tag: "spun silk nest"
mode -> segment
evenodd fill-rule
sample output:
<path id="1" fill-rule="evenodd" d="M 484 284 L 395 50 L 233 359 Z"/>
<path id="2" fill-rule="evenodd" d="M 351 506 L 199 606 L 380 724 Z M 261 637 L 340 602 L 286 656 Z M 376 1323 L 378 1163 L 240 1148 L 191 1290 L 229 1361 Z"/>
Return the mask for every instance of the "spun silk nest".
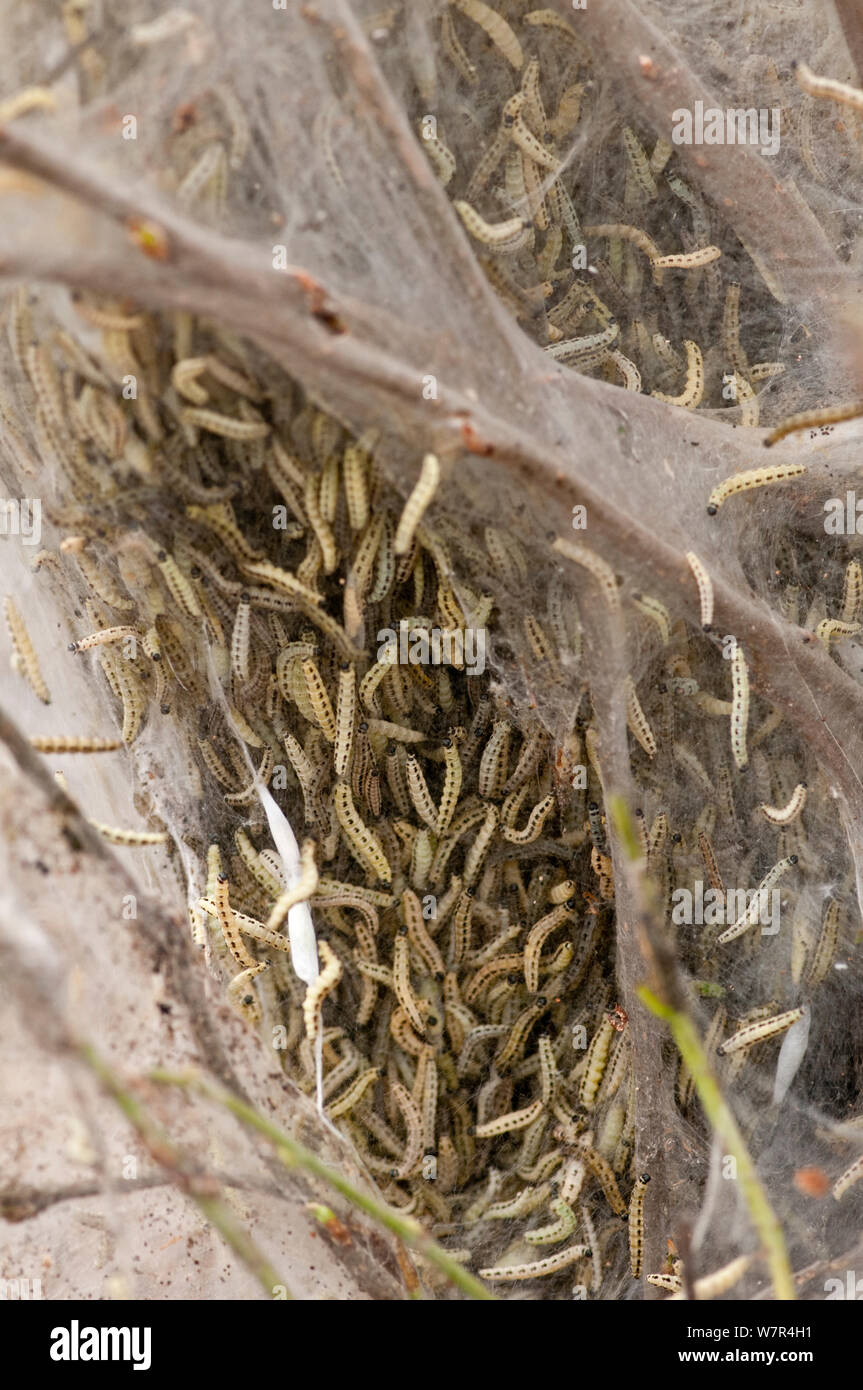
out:
<path id="1" fill-rule="evenodd" d="M 562 1299 L 821 1297 L 831 1269 L 859 1250 L 860 1172 L 861 562 L 856 520 L 857 329 L 840 311 L 858 285 L 862 100 L 838 5 L 679 6 L 422 0 L 383 8 L 337 0 L 267 9 L 126 7 L 122 18 L 76 0 L 34 38 L 26 4 L 5 19 L 5 99 L 0 105 L 0 267 L 6 280 L 0 448 L 7 497 L 39 500 L 43 534 L 27 555 L 93 685 L 93 727 L 71 727 L 39 666 L 48 640 L 13 594 L 6 602 L 19 724 L 47 757 L 91 752 L 134 775 L 139 824 L 95 827 L 113 843 L 164 858 L 163 893 L 186 901 L 196 971 L 212 973 L 261 1049 L 343 1135 L 368 1182 L 498 1296 Z M 678 141 L 697 104 L 721 112 L 723 140 Z M 694 1075 L 704 1059 L 720 1090 L 707 1094 Z M 450 1294 L 419 1259 L 427 1292 Z M 55 707 L 36 734 L 38 701 Z"/>

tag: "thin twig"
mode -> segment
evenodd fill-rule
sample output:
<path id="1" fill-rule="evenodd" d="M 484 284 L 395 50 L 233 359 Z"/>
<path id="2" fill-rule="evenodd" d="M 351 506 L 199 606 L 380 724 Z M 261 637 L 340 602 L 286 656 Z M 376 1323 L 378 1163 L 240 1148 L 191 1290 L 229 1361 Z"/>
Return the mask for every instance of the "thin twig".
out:
<path id="1" fill-rule="evenodd" d="M 167 1172 L 174 1184 L 196 1204 L 206 1219 L 221 1235 L 231 1249 L 254 1276 L 269 1297 L 273 1297 L 276 1287 L 283 1291 L 282 1300 L 293 1298 L 285 1281 L 269 1262 L 249 1233 L 239 1224 L 222 1199 L 218 1184 L 212 1176 L 205 1173 L 168 1138 L 111 1067 L 89 1043 L 80 1043 L 76 1050 L 135 1130 L 152 1158 Z"/>
<path id="2" fill-rule="evenodd" d="M 275 1146 L 277 1155 L 288 1168 L 299 1167 L 321 1179 L 356 1207 L 395 1235 L 407 1246 L 414 1249 L 430 1263 L 436 1266 L 450 1281 L 470 1298 L 486 1301 L 497 1301 L 492 1293 L 431 1238 L 415 1220 L 400 1215 L 386 1204 L 359 1189 L 339 1172 L 325 1163 L 315 1154 L 241 1100 L 195 1074 L 176 1074 L 157 1069 L 149 1073 L 149 1079 L 159 1083 L 195 1090 L 228 1110 L 244 1123 L 266 1137 Z"/>

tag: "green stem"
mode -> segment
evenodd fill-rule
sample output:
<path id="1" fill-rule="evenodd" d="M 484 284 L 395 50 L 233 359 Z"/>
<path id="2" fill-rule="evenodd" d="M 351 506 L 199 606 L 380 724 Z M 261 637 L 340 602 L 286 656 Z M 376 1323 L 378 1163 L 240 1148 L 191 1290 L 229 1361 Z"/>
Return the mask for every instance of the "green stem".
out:
<path id="1" fill-rule="evenodd" d="M 737 1173 L 752 1220 L 765 1249 L 776 1299 L 794 1301 L 795 1297 L 794 1283 L 781 1226 L 770 1204 L 736 1121 L 711 1069 L 701 1040 L 693 1023 L 687 1015 L 668 1006 L 644 986 L 638 990 L 639 997 L 650 1011 L 667 1022 L 684 1063 L 690 1072 L 708 1120 L 726 1150 L 736 1161 Z"/>
<path id="2" fill-rule="evenodd" d="M 407 1246 L 414 1249 L 439 1270 L 457 1287 L 473 1300 L 497 1301 L 494 1295 L 477 1279 L 467 1271 L 428 1235 L 417 1221 L 399 1214 L 377 1198 L 364 1192 L 281 1129 L 257 1113 L 253 1108 L 229 1093 L 194 1075 L 178 1075 L 158 1069 L 148 1074 L 150 1080 L 160 1083 L 195 1089 L 208 1098 L 222 1105 L 244 1123 L 262 1134 L 275 1146 L 277 1154 L 286 1167 L 299 1167 L 321 1179 L 331 1188 L 341 1194 L 350 1204 L 393 1233 Z"/>
<path id="3" fill-rule="evenodd" d="M 86 1042 L 78 1045 L 79 1054 L 137 1132 L 152 1157 L 171 1174 L 176 1184 L 197 1206 L 205 1218 L 220 1234 L 227 1244 L 255 1277 L 268 1297 L 273 1298 L 276 1286 L 284 1290 L 284 1299 L 292 1300 L 293 1296 L 283 1278 L 272 1266 L 249 1234 L 236 1220 L 217 1192 L 206 1190 L 206 1179 L 189 1171 L 189 1165 L 181 1150 L 174 1145 L 152 1119 L 142 1105 L 123 1085 L 119 1077 L 105 1060 Z"/>

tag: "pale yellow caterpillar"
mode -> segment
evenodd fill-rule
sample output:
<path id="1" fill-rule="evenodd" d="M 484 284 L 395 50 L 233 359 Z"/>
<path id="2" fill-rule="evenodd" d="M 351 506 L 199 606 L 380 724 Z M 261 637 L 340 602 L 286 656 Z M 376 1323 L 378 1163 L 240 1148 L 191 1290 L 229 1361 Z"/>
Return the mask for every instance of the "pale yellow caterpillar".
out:
<path id="1" fill-rule="evenodd" d="M 529 815 L 527 823 L 522 830 L 517 830 L 509 826 L 503 826 L 501 830 L 502 837 L 512 843 L 519 844 L 525 844 L 532 843 L 540 834 L 546 819 L 556 804 L 555 794 L 550 793 L 535 804 Z"/>
<path id="2" fill-rule="evenodd" d="M 549 1003 L 544 995 L 538 997 L 516 1017 L 505 1042 L 495 1055 L 495 1065 L 502 1075 L 516 1062 L 523 1051 L 529 1033 L 534 1024 L 542 1015 Z"/>
<path id="3" fill-rule="evenodd" d="M 437 808 L 429 789 L 419 761 L 412 751 L 407 757 L 406 768 L 407 785 L 413 807 L 418 817 L 437 835 L 439 832 Z"/>
<path id="4" fill-rule="evenodd" d="M 29 744 L 38 751 L 49 754 L 91 753 L 117 750 L 124 746 L 121 740 L 116 739 L 84 736 L 30 736 Z"/>
<path id="5" fill-rule="evenodd" d="M 181 417 L 184 423 L 228 439 L 245 442 L 266 438 L 271 433 L 271 427 L 264 420 L 241 420 L 204 408 L 190 408 L 184 410 Z"/>
<path id="6" fill-rule="evenodd" d="M 0 125 L 4 125 L 33 110 L 43 110 L 52 111 L 56 110 L 57 103 L 55 97 L 48 88 L 32 86 L 24 89 L 0 104 Z"/>
<path id="7" fill-rule="evenodd" d="M 529 932 L 525 943 L 522 963 L 526 987 L 532 993 L 536 993 L 539 987 L 540 960 L 542 949 L 549 935 L 571 915 L 572 909 L 570 905 L 570 899 L 554 908 L 533 925 Z"/>
<path id="8" fill-rule="evenodd" d="M 69 650 L 77 654 L 99 646 L 122 641 L 128 638 L 135 640 L 140 639 L 140 634 L 135 628 L 128 626 L 118 626 L 116 627 L 102 629 L 70 644 Z"/>
<path id="9" fill-rule="evenodd" d="M 378 735 L 383 739 L 392 740 L 403 743 L 417 743 L 426 741 L 427 735 L 421 730 L 415 730 L 393 722 L 381 719 L 369 719 L 366 723 L 370 734 Z"/>
<path id="10" fill-rule="evenodd" d="M 481 1139 L 497 1137 L 502 1134 L 523 1130 L 532 1124 L 539 1118 L 543 1110 L 543 1100 L 538 1099 L 527 1107 L 496 1118 L 484 1124 L 475 1126 L 473 1131 L 474 1137 Z"/>
<path id="11" fill-rule="evenodd" d="M 803 464 L 788 464 L 769 468 L 760 468 L 739 473 L 725 480 L 712 491 L 708 500 L 707 510 L 709 515 L 715 515 L 718 510 L 729 497 L 738 493 L 798 477 L 807 471 Z"/>
<path id="12" fill-rule="evenodd" d="M 829 650 L 832 641 L 839 641 L 851 636 L 855 635 L 861 631 L 861 622 L 846 622 L 836 619 L 828 619 L 820 621 L 815 630 L 817 639 Z"/>
<path id="13" fill-rule="evenodd" d="M 642 382 L 641 375 L 635 364 L 618 349 L 612 349 L 608 355 L 609 361 L 613 362 L 622 377 L 625 389 L 636 392 L 640 392 Z"/>
<path id="14" fill-rule="evenodd" d="M 787 870 L 798 862 L 798 855 L 789 855 L 780 860 L 772 867 L 756 889 L 748 906 L 734 924 L 723 932 L 717 939 L 718 943 L 723 944 L 736 938 L 757 922 L 765 894 L 774 886 Z"/>
<path id="15" fill-rule="evenodd" d="M 436 455 L 429 453 L 423 457 L 419 479 L 407 500 L 398 523 L 393 547 L 395 555 L 402 555 L 409 551 L 413 542 L 416 529 L 424 513 L 434 497 L 440 478 L 440 466 Z"/>
<path id="16" fill-rule="evenodd" d="M 856 1161 L 849 1166 L 833 1185 L 832 1194 L 836 1201 L 840 1201 L 846 1191 L 847 1191 L 863 1177 L 863 1154 Z"/>
<path id="17" fill-rule="evenodd" d="M 334 536 L 330 525 L 325 516 L 320 504 L 320 490 L 322 479 L 311 473 L 306 479 L 304 488 L 303 501 L 306 513 L 318 543 L 325 573 L 330 574 L 335 570 L 338 560 L 338 553 Z"/>
<path id="18" fill-rule="evenodd" d="M 846 624 L 854 623 L 860 615 L 861 605 L 863 601 L 863 568 L 857 559 L 852 559 L 846 567 L 843 588 L 843 599 L 841 619 Z"/>
<path id="19" fill-rule="evenodd" d="M 95 820 L 89 820 L 88 823 L 105 839 L 111 843 L 123 846 L 131 847 L 161 844 L 168 842 L 170 837 L 167 831 L 151 832 L 139 831 L 112 826 Z"/>
<path id="20" fill-rule="evenodd" d="M 324 1000 L 336 987 L 342 977 L 342 964 L 326 940 L 319 940 L 316 945 L 324 966 L 314 982 L 307 987 L 303 1002 L 303 1015 L 307 1039 L 315 1042 L 322 1025 L 322 1008 Z"/>
<path id="21" fill-rule="evenodd" d="M 632 600 L 638 610 L 651 620 L 656 626 L 665 645 L 669 643 L 671 636 L 671 625 L 670 618 L 667 608 L 658 599 L 637 592 L 632 594 Z"/>
<path id="22" fill-rule="evenodd" d="M 599 1181 L 607 1201 L 616 1215 L 622 1218 L 627 1216 L 627 1208 L 620 1192 L 610 1164 L 591 1144 L 585 1136 L 579 1136 L 576 1140 L 576 1145 L 587 1166 Z"/>
<path id="23" fill-rule="evenodd" d="M 644 199 L 650 201 L 657 196 L 657 186 L 645 151 L 634 131 L 628 126 L 624 126 L 622 134 L 623 141 L 629 167 L 638 188 Z"/>
<path id="24" fill-rule="evenodd" d="M 561 163 L 529 128 L 525 122 L 523 114 L 519 111 L 510 128 L 511 138 L 526 157 L 535 164 L 556 174 L 561 171 Z"/>
<path id="25" fill-rule="evenodd" d="M 410 945 L 407 925 L 398 929 L 395 939 L 392 971 L 394 993 L 416 1032 L 421 1035 L 425 1030 L 425 1022 L 419 1006 L 419 1002 L 410 981 Z"/>
<path id="26" fill-rule="evenodd" d="M 663 269 L 667 268 L 694 269 L 700 268 L 717 260 L 722 254 L 720 248 L 709 245 L 684 254 L 659 255 L 653 258 L 652 264 L 656 268 Z"/>
<path id="27" fill-rule="evenodd" d="M 349 786 L 344 782 L 338 782 L 333 791 L 333 800 L 337 816 L 352 854 L 369 873 L 388 885 L 392 880 L 392 872 L 380 841 L 375 833 L 364 823 L 356 810 Z"/>
<path id="28" fill-rule="evenodd" d="M 734 385 L 734 398 L 741 408 L 740 422 L 743 427 L 753 428 L 758 426 L 760 418 L 760 410 L 758 398 L 748 379 L 735 370 L 732 374 Z"/>
<path id="29" fill-rule="evenodd" d="M 736 766 L 740 769 L 746 768 L 748 762 L 747 743 L 747 735 L 749 704 L 749 680 L 747 664 L 742 647 L 737 642 L 732 660 L 732 707 L 730 720 L 732 752 Z"/>
<path id="30" fill-rule="evenodd" d="M 649 167 L 652 174 L 656 177 L 663 172 L 674 151 L 671 143 L 662 138 L 658 138 L 655 144 L 649 160 Z"/>
<path id="31" fill-rule="evenodd" d="M 500 796 L 507 776 L 511 726 L 506 719 L 494 720 L 493 728 L 482 754 L 478 776 L 478 789 L 481 796 L 486 799 L 494 799 Z"/>
<path id="32" fill-rule="evenodd" d="M 575 361 L 582 367 L 597 365 L 605 356 L 608 350 L 619 334 L 619 326 L 613 319 L 606 327 L 596 333 L 549 344 L 543 350 L 556 361 L 567 362 Z"/>
<path id="33" fill-rule="evenodd" d="M 517 72 L 522 68 L 524 61 L 521 45 L 514 31 L 499 13 L 481 0 L 449 0 L 463 14 L 485 30 L 492 42 Z"/>
<path id="34" fill-rule="evenodd" d="M 502 1282 L 543 1277 L 557 1272 L 582 1259 L 590 1256 L 591 1250 L 587 1245 L 579 1244 L 566 1247 L 561 1251 L 542 1260 L 508 1266 L 496 1266 L 480 1269 L 479 1276 L 490 1281 Z"/>
<path id="35" fill-rule="evenodd" d="M 468 955 L 470 951 L 474 896 L 472 891 L 464 889 L 459 895 L 456 905 L 450 933 L 450 961 L 457 967 Z"/>
<path id="36" fill-rule="evenodd" d="M 505 976 L 523 968 L 523 953 L 508 953 L 486 962 L 466 981 L 463 993 L 465 1004 L 472 1005 L 492 982 L 500 976 Z M 508 1028 L 504 1027 L 502 1031 L 507 1034 Z"/>
<path id="37" fill-rule="evenodd" d="M 606 600 L 613 612 L 619 616 L 622 612 L 620 593 L 616 577 L 610 565 L 598 555 L 587 547 L 577 543 L 570 542 L 558 537 L 553 543 L 552 548 L 566 558 L 589 570 L 599 584 Z"/>
<path id="38" fill-rule="evenodd" d="M 626 699 L 626 714 L 628 727 L 649 758 L 653 758 L 657 751 L 656 739 L 638 698 L 635 684 L 631 676 L 627 676 L 624 683 Z"/>
<path id="39" fill-rule="evenodd" d="M 449 828 L 460 794 L 463 776 L 462 764 L 458 749 L 450 736 L 443 741 L 445 770 L 440 802 L 437 811 L 438 834 L 444 835 Z"/>
<path id="40" fill-rule="evenodd" d="M 362 531 L 366 527 L 369 517 L 369 462 L 366 454 L 357 443 L 351 443 L 346 446 L 343 457 L 343 483 L 348 513 L 349 525 L 354 532 Z"/>
<path id="41" fill-rule="evenodd" d="M 308 657 L 300 663 L 309 699 L 318 724 L 328 742 L 335 743 L 336 737 L 336 721 L 329 695 L 314 658 Z"/>
<path id="42" fill-rule="evenodd" d="M 196 594 L 191 582 L 183 572 L 172 555 L 161 549 L 157 554 L 157 563 L 170 593 L 181 610 L 189 617 L 198 619 L 203 616 Z M 84 557 L 78 557 L 79 561 Z"/>
<path id="43" fill-rule="evenodd" d="M 770 447 L 791 433 L 807 429 L 821 428 L 859 417 L 863 412 L 863 400 L 857 399 L 843 405 L 823 409 L 800 412 L 788 417 L 773 429 L 764 440 L 764 445 Z"/>
<path id="44" fill-rule="evenodd" d="M 643 1264 L 644 1226 L 644 1201 L 647 1185 L 650 1180 L 650 1174 L 641 1174 L 636 1181 L 631 1196 L 628 1215 L 630 1262 L 632 1276 L 637 1279 L 641 1277 Z"/>
<path id="45" fill-rule="evenodd" d="M 477 83 L 477 70 L 465 51 L 457 34 L 449 9 L 445 8 L 441 16 L 442 38 L 443 50 L 457 68 L 464 80 L 471 84 Z"/>
<path id="46" fill-rule="evenodd" d="M 353 745 L 357 693 L 355 669 L 350 663 L 343 663 L 339 670 L 335 721 L 336 725 L 336 733 L 334 751 L 334 766 L 337 778 L 341 780 L 346 776 L 350 764 Z"/>
<path id="47" fill-rule="evenodd" d="M 488 223 L 470 204 L 463 200 L 455 200 L 453 204 L 469 234 L 484 245 L 497 250 L 515 251 L 525 245 L 530 233 L 530 225 L 520 215 L 495 224 Z"/>
<path id="48" fill-rule="evenodd" d="M 42 675 L 37 656 L 24 623 L 12 598 L 7 596 L 4 602 L 5 615 L 18 667 L 33 691 L 43 704 L 51 704 L 51 695 Z"/>
<path id="49" fill-rule="evenodd" d="M 806 974 L 806 986 L 811 989 L 820 984 L 825 978 L 832 964 L 837 945 L 839 925 L 839 902 L 832 898 L 827 901 L 818 938 Z"/>
<path id="50" fill-rule="evenodd" d="M 564 17 L 556 11 L 550 8 L 543 8 L 530 12 L 524 16 L 524 22 L 532 27 L 551 28 L 570 42 L 582 58 L 589 60 L 590 56 L 589 51 L 583 41 Z"/>
<path id="51" fill-rule="evenodd" d="M 723 1056 L 735 1051 L 748 1048 L 756 1043 L 778 1035 L 786 1030 L 802 1016 L 804 1008 L 798 1007 L 768 1018 L 745 1025 L 717 1048 L 718 1054 Z"/>
<path id="52" fill-rule="evenodd" d="M 463 874 L 464 883 L 466 888 L 471 888 L 475 882 L 485 856 L 490 847 L 492 838 L 497 828 L 499 820 L 499 810 L 495 804 L 491 803 L 486 808 L 483 822 L 466 855 Z"/>
<path id="53" fill-rule="evenodd" d="M 319 881 L 319 875 L 315 860 L 315 841 L 308 839 L 302 843 L 300 854 L 300 876 L 296 884 L 281 893 L 273 907 L 266 924 L 267 930 L 272 933 L 280 932 L 292 908 L 301 902 L 307 901 L 316 891 Z"/>
<path id="54" fill-rule="evenodd" d="M 661 256 L 661 252 L 652 239 L 640 228 L 626 224 L 594 224 L 585 226 L 583 230 L 586 236 L 626 240 L 636 246 L 647 258 L 651 264 L 654 282 L 659 286 L 662 282 L 662 269 L 656 265 Z"/>
<path id="55" fill-rule="evenodd" d="M 705 567 L 697 555 L 691 551 L 687 551 L 685 557 L 696 580 L 699 594 L 702 628 L 707 631 L 711 626 L 713 619 L 714 598 L 712 582 Z"/>
<path id="56" fill-rule="evenodd" d="M 445 973 L 443 961 L 439 948 L 426 927 L 419 899 L 411 889 L 407 887 L 402 894 L 402 908 L 410 942 L 426 969 L 439 980 L 443 980 Z"/>
<path id="57" fill-rule="evenodd" d="M 689 409 L 696 409 L 702 398 L 704 386 L 704 373 L 702 353 L 697 343 L 688 339 L 683 342 L 687 356 L 687 369 L 683 391 L 678 396 L 672 396 L 657 390 L 651 392 L 652 397 L 666 403 Z"/>
<path id="58" fill-rule="evenodd" d="M 791 65 L 796 81 L 803 91 L 815 98 L 832 101 L 838 104 L 847 106 L 858 112 L 863 113 L 863 91 L 848 84 L 814 74 L 804 61 L 794 60 Z"/>
<path id="59" fill-rule="evenodd" d="M 807 785 L 804 781 L 796 786 L 790 799 L 784 807 L 776 808 L 763 803 L 758 807 L 770 823 L 780 826 L 787 826 L 797 819 L 804 807 L 807 795 Z"/>
<path id="60" fill-rule="evenodd" d="M 571 1206 L 561 1196 L 553 1200 L 550 1204 L 551 1211 L 557 1216 L 557 1221 L 540 1228 L 526 1232 L 524 1238 L 527 1243 L 533 1245 L 544 1245 L 557 1244 L 571 1236 L 575 1231 L 577 1224 L 577 1216 Z"/>
<path id="61" fill-rule="evenodd" d="M 763 362 L 751 364 L 747 371 L 748 380 L 753 383 L 771 379 L 784 374 L 786 368 L 784 363 L 778 362 Z"/>
<path id="62" fill-rule="evenodd" d="M 326 1115 L 331 1121 L 348 1114 L 360 1103 L 369 1087 L 373 1085 L 380 1075 L 378 1067 L 371 1067 L 361 1073 L 326 1109 Z"/>
<path id="63" fill-rule="evenodd" d="M 615 1034 L 614 1025 L 610 1018 L 605 1016 L 594 1034 L 585 1059 L 585 1068 L 581 1081 L 579 1096 L 581 1103 L 589 1109 L 593 1107 L 599 1087 L 603 1077 L 611 1044 Z"/>

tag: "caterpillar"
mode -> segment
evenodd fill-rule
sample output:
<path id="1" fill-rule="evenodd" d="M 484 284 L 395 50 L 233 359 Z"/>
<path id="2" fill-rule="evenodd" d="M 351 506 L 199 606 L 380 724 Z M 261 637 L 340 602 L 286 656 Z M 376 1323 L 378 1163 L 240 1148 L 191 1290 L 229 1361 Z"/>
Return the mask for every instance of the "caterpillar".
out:
<path id="1" fill-rule="evenodd" d="M 822 428 L 856 418 L 863 414 L 863 399 L 856 399 L 842 405 L 816 410 L 799 412 L 788 417 L 774 428 L 763 440 L 765 447 L 771 447 L 789 434 L 808 429 Z"/>
<path id="2" fill-rule="evenodd" d="M 504 18 L 482 0 L 450 0 L 454 7 L 479 26 L 483 28 L 492 42 L 517 72 L 522 68 L 524 61 L 522 47 L 514 31 Z"/>
<path id="3" fill-rule="evenodd" d="M 769 468 L 762 468 L 741 472 L 730 477 L 713 489 L 708 500 L 707 511 L 709 515 L 714 515 L 729 497 L 738 493 L 798 477 L 807 471 L 803 464 L 788 464 Z"/>
<path id="4" fill-rule="evenodd" d="M 515 252 L 525 245 L 530 233 L 530 224 L 520 216 L 515 216 L 499 223 L 489 224 L 470 204 L 463 200 L 455 200 L 453 204 L 469 234 L 484 245 L 497 251 Z"/>
<path id="5" fill-rule="evenodd" d="M 323 967 L 314 982 L 307 986 L 303 1002 L 303 1016 L 307 1038 L 314 1042 L 317 1038 L 322 1026 L 322 1008 L 324 1000 L 336 987 L 342 976 L 342 963 L 325 939 L 317 941 L 317 948 L 323 963 Z"/>
<path id="6" fill-rule="evenodd" d="M 634 681 L 631 676 L 626 675 L 625 684 L 627 725 L 642 748 L 651 759 L 657 754 L 657 742 L 639 701 Z"/>
<path id="7" fill-rule="evenodd" d="M 712 582 L 706 568 L 694 552 L 688 550 L 685 557 L 696 580 L 698 589 L 701 612 L 701 622 L 703 630 L 708 631 L 711 627 L 713 619 L 714 598 Z"/>
<path id="8" fill-rule="evenodd" d="M 748 762 L 747 743 L 747 735 L 749 704 L 749 681 L 747 664 L 742 648 L 739 643 L 735 647 L 732 663 L 732 707 L 730 719 L 732 752 L 736 766 L 740 769 L 746 768 Z"/>
<path id="9" fill-rule="evenodd" d="M 344 662 L 339 669 L 335 722 L 334 765 L 337 778 L 341 780 L 346 776 L 350 764 L 353 745 L 357 693 L 356 686 L 356 676 L 354 668 L 350 663 Z"/>
<path id="10" fill-rule="evenodd" d="M 318 887 L 319 877 L 315 859 L 315 841 L 308 839 L 303 842 L 300 853 L 300 876 L 297 882 L 279 896 L 271 912 L 266 925 L 269 932 L 276 933 L 280 931 L 292 908 L 301 902 L 307 901 L 314 893 Z"/>
<path id="11" fill-rule="evenodd" d="M 717 1054 L 724 1056 L 735 1051 L 748 1048 L 756 1043 L 773 1037 L 786 1030 L 803 1015 L 803 1007 L 798 1007 L 773 1016 L 745 1025 L 717 1048 Z"/>
<path id="12" fill-rule="evenodd" d="M 631 1195 L 628 1216 L 630 1260 L 630 1264 L 632 1276 L 637 1279 L 641 1277 L 643 1264 L 644 1226 L 644 1202 L 647 1185 L 650 1181 L 650 1174 L 641 1174 L 637 1179 Z"/>
<path id="13" fill-rule="evenodd" d="M 579 1244 L 567 1247 L 556 1254 L 541 1260 L 508 1266 L 496 1266 L 479 1269 L 479 1276 L 490 1281 L 512 1281 L 542 1277 L 557 1272 L 582 1259 L 590 1256 L 592 1250 L 587 1246 Z"/>
<path id="14" fill-rule="evenodd" d="M 756 889 L 748 906 L 735 923 L 717 938 L 718 944 L 724 944 L 729 941 L 735 939 L 756 922 L 764 899 L 762 895 L 767 893 L 787 870 L 798 862 L 798 855 L 789 855 L 777 862 L 763 879 Z"/>
<path id="15" fill-rule="evenodd" d="M 345 782 L 338 782 L 333 791 L 333 800 L 337 816 L 350 850 L 359 863 L 378 879 L 389 886 L 393 876 L 380 841 L 376 834 L 365 825 L 355 808 L 350 788 Z"/>
<path id="16" fill-rule="evenodd" d="M 417 527 L 424 513 L 431 502 L 437 489 L 440 478 L 440 468 L 437 456 L 428 452 L 423 458 L 419 479 L 406 502 L 397 526 L 393 548 L 396 556 L 404 554 L 410 550 Z"/>
<path id="17" fill-rule="evenodd" d="M 88 823 L 105 839 L 109 842 L 120 846 L 133 847 L 167 843 L 171 838 L 167 831 L 157 832 L 151 832 L 139 831 L 112 826 L 96 820 L 89 820 Z"/>
<path id="18" fill-rule="evenodd" d="M 184 423 L 235 441 L 246 442 L 265 438 L 271 433 L 271 426 L 262 420 L 240 420 L 209 409 L 195 407 L 184 410 L 181 417 Z"/>
<path id="19" fill-rule="evenodd" d="M 593 551 L 582 545 L 558 538 L 553 542 L 552 549 L 590 571 L 599 584 L 606 600 L 613 612 L 618 615 L 622 614 L 622 605 L 617 580 L 610 565 Z"/>
<path id="20" fill-rule="evenodd" d="M 783 808 L 775 808 L 763 803 L 758 807 L 768 821 L 779 826 L 785 826 L 791 824 L 801 813 L 805 805 L 807 793 L 807 782 L 801 782 L 796 786 L 788 803 Z"/>
<path id="21" fill-rule="evenodd" d="M 651 392 L 652 397 L 665 403 L 688 409 L 696 409 L 702 398 L 704 386 L 704 373 L 702 352 L 695 341 L 687 339 L 684 343 L 687 356 L 687 369 L 683 391 L 678 396 L 672 396 L 657 390 Z"/>
<path id="22" fill-rule="evenodd" d="M 720 248 L 709 245 L 685 254 L 658 255 L 652 259 L 652 266 L 659 269 L 672 268 L 690 269 L 700 268 L 717 260 L 722 254 Z"/>
<path id="23" fill-rule="evenodd" d="M 61 736 L 31 736 L 29 740 L 31 746 L 38 751 L 49 754 L 87 753 L 113 751 L 124 747 L 122 740 L 87 736 L 59 735 Z"/>
<path id="24" fill-rule="evenodd" d="M 43 676 L 36 653 L 24 623 L 12 598 L 7 596 L 4 602 L 4 611 L 18 666 L 33 691 L 41 702 L 46 705 L 51 703 L 51 695 Z"/>
<path id="25" fill-rule="evenodd" d="M 863 113 L 863 91 L 848 84 L 814 74 L 805 62 L 794 59 L 791 64 L 792 71 L 799 86 L 810 96 L 848 106 L 854 110 Z"/>
<path id="26" fill-rule="evenodd" d="M 580 1102 L 589 1109 L 593 1107 L 598 1089 L 604 1073 L 610 1047 L 615 1032 L 614 1023 L 605 1016 L 594 1034 L 585 1061 L 585 1069 L 582 1077 L 579 1095 Z"/>

